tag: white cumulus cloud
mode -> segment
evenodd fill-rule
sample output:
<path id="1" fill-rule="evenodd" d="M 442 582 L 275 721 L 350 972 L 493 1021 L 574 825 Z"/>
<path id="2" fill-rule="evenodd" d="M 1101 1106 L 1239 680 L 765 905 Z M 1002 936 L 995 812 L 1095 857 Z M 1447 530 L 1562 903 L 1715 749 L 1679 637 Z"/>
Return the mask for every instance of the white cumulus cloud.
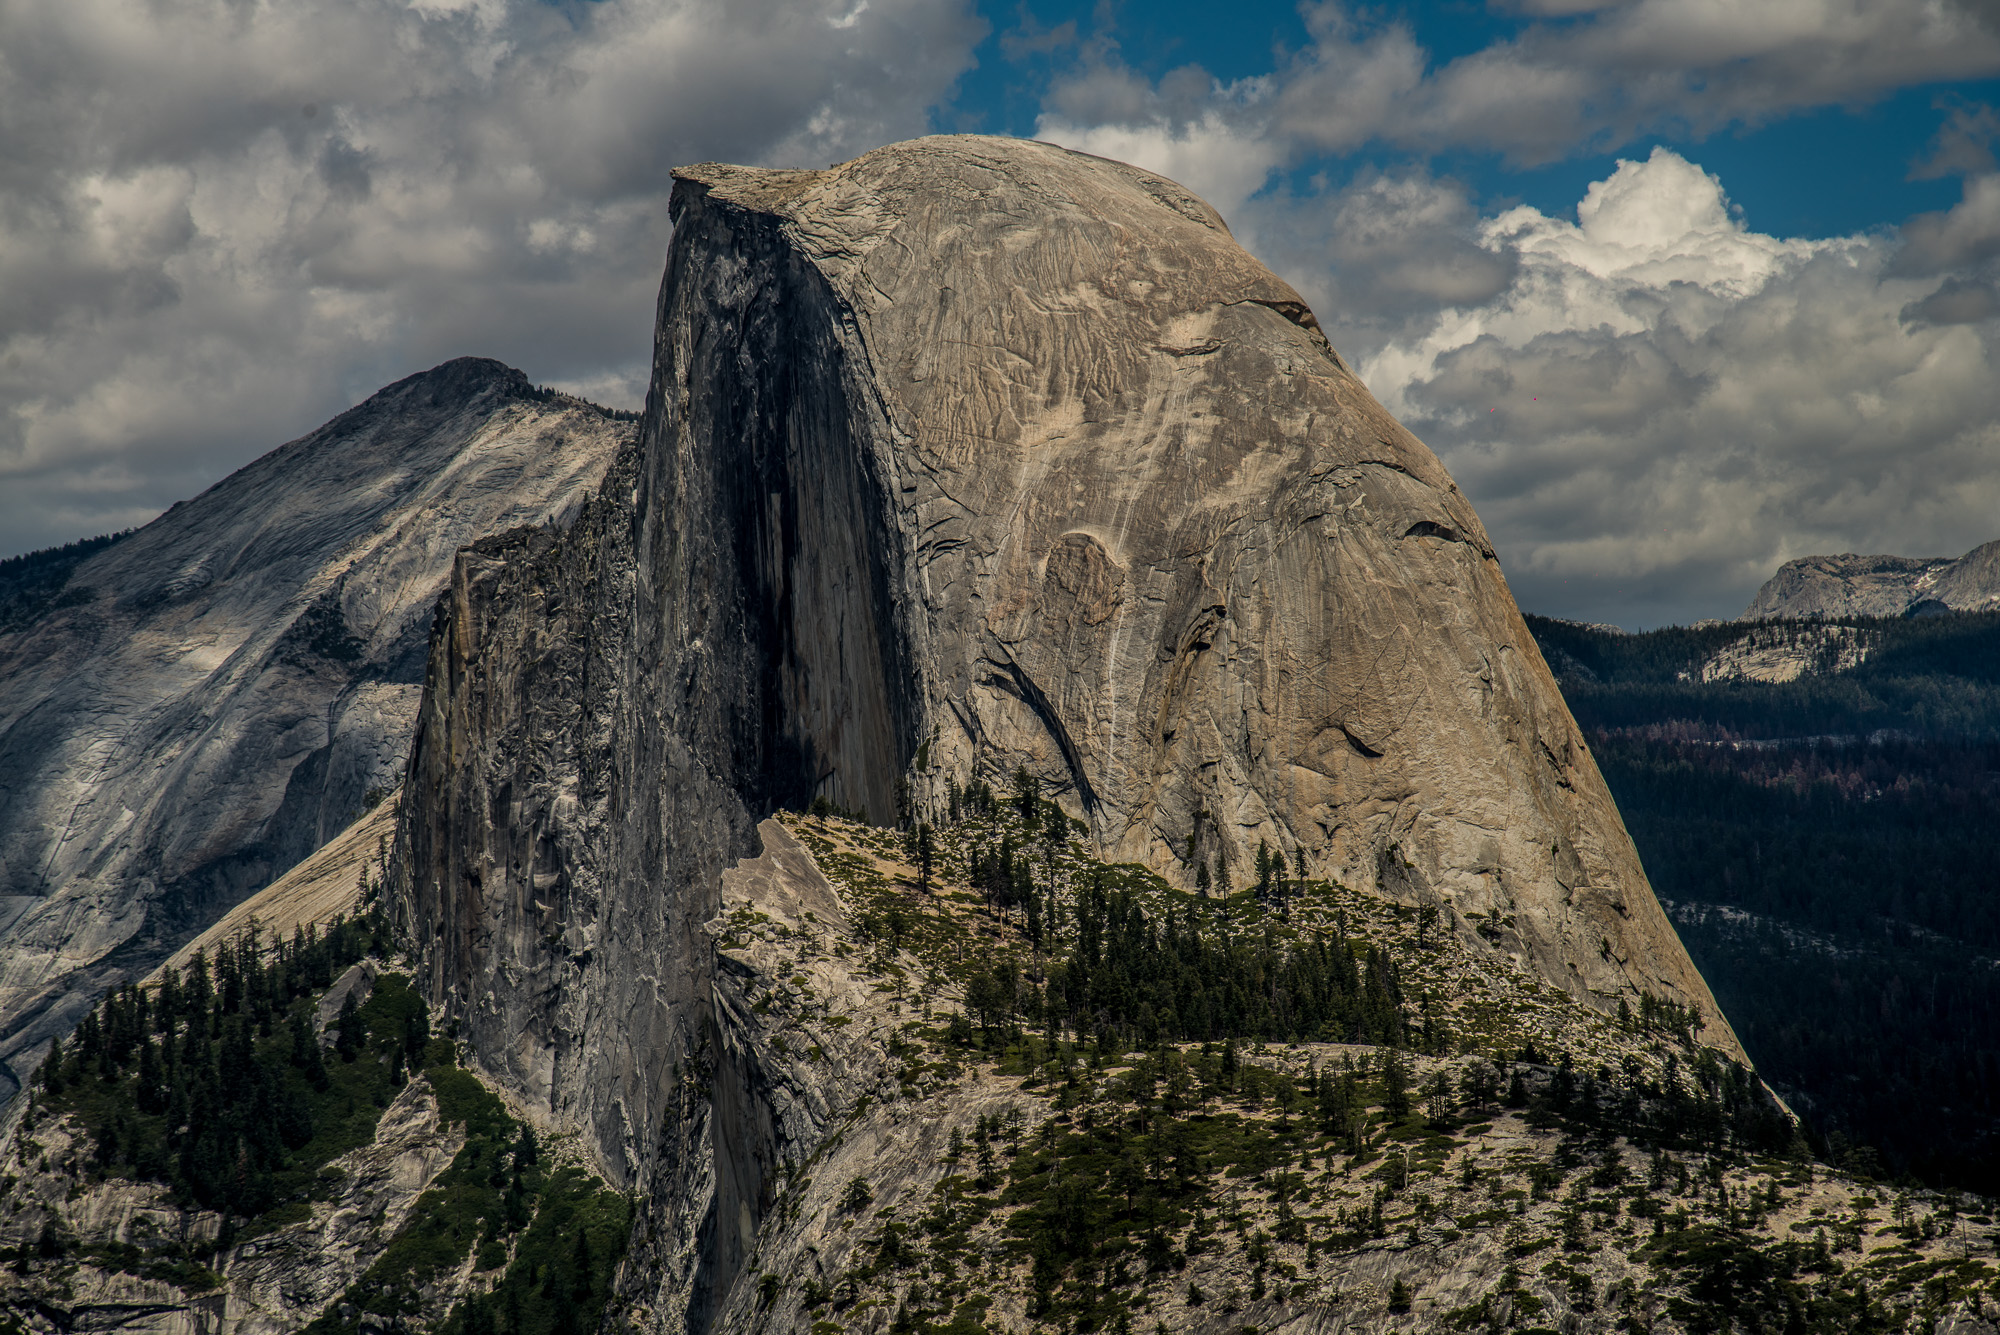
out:
<path id="1" fill-rule="evenodd" d="M 2000 177 L 1993 173 L 1993 109 L 1955 102 L 1919 175 L 1965 177 L 1959 205 L 1859 236 L 1806 240 L 1758 232 L 1731 207 L 1720 181 L 1672 151 L 1623 162 L 1561 218 L 1524 206 L 1484 217 L 1464 185 L 1420 165 L 1439 152 L 1490 151 L 1521 165 L 1610 150 L 1656 132 L 1689 139 L 1825 106 L 1860 107 L 1900 87 L 2000 73 L 2000 20 L 1986 0 L 1799 0 L 1752 6 L 1709 0 L 1514 0 L 1522 24 L 1511 35 L 1456 59 L 1436 60 L 1404 22 L 1364 7 L 1328 0 L 1304 7 L 1309 40 L 1259 78 L 1224 84 L 1191 65 L 1150 83 L 1121 65 L 1114 43 L 1081 41 L 1040 126 L 1047 138 L 1143 163 L 1210 196 L 1248 247 L 1299 288 L 1369 385 L 1444 456 L 1497 540 L 1524 606 L 1633 623 L 1733 613 L 1782 559 L 1820 551 L 1959 552 L 2000 534 Z M 1297 169 L 1364 149 L 1408 152 L 1413 165 L 1298 184 Z"/>
<path id="2" fill-rule="evenodd" d="M 467 352 L 507 359 L 535 376 L 630 406 L 642 395 L 653 301 L 665 252 L 670 167 L 710 159 L 818 166 L 923 130 L 986 30 L 967 0 L 456 0 L 242 3 L 237 0 L 0 0 L 0 404 L 0 538 L 9 552 L 140 521 L 399 376 Z"/>
<path id="3" fill-rule="evenodd" d="M 1438 450 L 1482 513 L 1523 603 L 1643 621 L 1734 613 L 1780 561 L 1812 552 L 1858 550 L 1953 555 L 2000 533 L 2000 377 L 1992 309 L 1961 295 L 1958 320 L 1912 318 L 1939 282 L 1903 271 L 1903 240 L 1888 233 L 1809 241 L 1758 234 L 1732 213 L 1720 182 L 1676 154 L 1659 148 L 1591 186 L 1572 221 L 1517 207 L 1477 226 L 1477 245 L 1511 263 L 1511 280 L 1485 300 L 1409 315 L 1404 333 L 1379 342 L 1360 359 L 1359 371 L 1377 394 Z"/>

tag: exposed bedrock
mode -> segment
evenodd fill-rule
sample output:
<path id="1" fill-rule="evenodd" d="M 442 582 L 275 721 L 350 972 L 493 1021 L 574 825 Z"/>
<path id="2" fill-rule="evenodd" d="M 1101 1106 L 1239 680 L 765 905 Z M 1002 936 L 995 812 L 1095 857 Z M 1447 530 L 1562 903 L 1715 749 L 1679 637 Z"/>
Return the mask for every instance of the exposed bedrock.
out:
<path id="1" fill-rule="evenodd" d="M 1983 544 L 1958 558 L 1917 558 L 1847 554 L 1809 556 L 1787 561 L 1758 591 L 1740 620 L 1828 617 L 1892 617 L 1960 611 L 1990 611 L 2000 606 L 2000 540 Z"/>
<path id="2" fill-rule="evenodd" d="M 941 805 L 948 781 L 1037 773 L 1109 858 L 1141 861 L 1190 886 L 1198 860 L 1245 881 L 1260 843 L 1322 876 L 1475 917 L 1556 985 L 1607 1007 L 1639 990 L 1699 1006 L 1717 1047 L 1737 1046 L 1655 900 L 1606 788 L 1513 602 L 1480 522 L 1430 450 L 1394 421 L 1341 362 L 1298 295 L 1239 248 L 1213 210 L 1172 182 L 1131 167 L 1028 141 L 944 136 L 891 146 L 822 172 L 703 165 L 677 172 L 674 236 L 659 305 L 653 380 L 639 440 L 593 505 L 566 527 L 512 534 L 464 553 L 439 622 L 402 816 L 400 915 L 425 941 L 427 977 L 494 1072 L 559 1122 L 586 1127 L 608 1171 L 648 1197 L 636 1241 L 661 1325 L 701 1321 L 717 1167 L 758 1158 L 710 1121 L 745 1077 L 718 1068 L 708 921 L 724 869 L 759 852 L 758 819 L 817 795 L 889 819 L 903 779 L 921 807 Z"/>
<path id="3" fill-rule="evenodd" d="M 633 428 L 594 406 L 537 392 L 522 373 L 488 359 L 462 358 L 400 381 L 306 436 L 276 449 L 77 566 L 52 604 L 0 633 L 0 1099 L 105 986 L 148 970 L 174 948 L 333 837 L 401 777 L 421 692 L 433 608 L 460 546 L 486 533 L 563 517 L 593 493 Z"/>

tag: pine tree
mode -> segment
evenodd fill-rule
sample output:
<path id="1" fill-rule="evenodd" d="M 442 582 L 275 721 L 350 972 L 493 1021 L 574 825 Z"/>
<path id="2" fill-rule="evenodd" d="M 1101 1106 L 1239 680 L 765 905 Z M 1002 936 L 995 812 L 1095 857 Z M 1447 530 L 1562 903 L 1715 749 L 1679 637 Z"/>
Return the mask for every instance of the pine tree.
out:
<path id="1" fill-rule="evenodd" d="M 157 990 L 154 1008 L 155 1027 L 160 1034 L 170 1036 L 179 1017 L 181 1002 L 181 991 L 178 976 L 175 970 L 169 968 L 162 971 L 160 984 Z"/>
<path id="2" fill-rule="evenodd" d="M 465 1303 L 463 1319 L 461 1327 L 462 1335 L 497 1335 L 490 1303 L 482 1297 L 472 1297 Z"/>
<path id="3" fill-rule="evenodd" d="M 226 941 L 218 945 L 216 960 L 217 990 L 220 1010 L 225 1014 L 237 1014 L 241 1012 L 244 1000 L 244 982 L 239 953 Z"/>
<path id="4" fill-rule="evenodd" d="M 419 1065 L 423 1060 L 430 1036 L 427 1008 L 420 1003 L 418 1007 L 410 1012 L 405 1020 L 402 1038 L 404 1055 L 412 1066 Z"/>
<path id="5" fill-rule="evenodd" d="M 51 1097 L 61 1095 L 66 1085 L 64 1058 L 60 1037 L 52 1038 L 49 1052 L 43 1063 L 40 1074 L 43 1087 Z"/>
<path id="6" fill-rule="evenodd" d="M 312 1025 L 303 1011 L 294 1011 L 288 1022 L 291 1041 L 289 1060 L 292 1065 L 302 1071 L 309 1069 L 315 1052 L 319 1046 L 312 1031 Z"/>
<path id="7" fill-rule="evenodd" d="M 920 892 L 927 894 L 932 892 L 932 880 L 936 851 L 934 831 L 927 821 L 918 826 L 916 838 L 916 854 Z"/>
<path id="8" fill-rule="evenodd" d="M 1018 814 L 1024 827 L 1030 829 L 1035 828 L 1040 818 L 1040 782 L 1023 767 L 1018 767 L 1014 777 L 1016 805 Z"/>
<path id="9" fill-rule="evenodd" d="M 1067 845 L 1069 834 L 1069 820 L 1056 803 L 1047 803 L 1044 815 L 1043 840 L 1044 854 L 1048 877 L 1053 886 L 1055 866 L 1058 857 Z"/>
<path id="10" fill-rule="evenodd" d="M 279 1140 L 288 1148 L 296 1150 L 307 1144 L 313 1138 L 314 1126 L 310 1110 L 306 1102 L 289 1087 L 280 1088 L 274 1103 L 275 1129 Z"/>
<path id="11" fill-rule="evenodd" d="M 581 1307 L 588 1308 L 594 1297 L 595 1282 L 593 1258 L 586 1229 L 578 1227 L 571 1259 L 571 1280 L 570 1299 Z"/>
<path id="12" fill-rule="evenodd" d="M 163 1113 L 167 1102 L 158 1050 L 150 1034 L 144 1038 L 139 1051 L 135 1099 L 140 1111 L 150 1114 Z"/>
<path id="13" fill-rule="evenodd" d="M 1410 1112 L 1408 1072 L 1399 1053 L 1392 1050 L 1384 1053 L 1382 1060 L 1382 1076 L 1384 1089 L 1383 1108 L 1392 1118 L 1401 1118 Z"/>
<path id="14" fill-rule="evenodd" d="M 213 997 L 208 963 L 204 952 L 198 949 L 186 967 L 184 975 L 183 1004 L 185 1014 L 191 1024 L 196 1023 L 206 1026 Z"/>
<path id="15" fill-rule="evenodd" d="M 355 1061 L 365 1042 L 366 1036 L 366 1025 L 360 1014 L 354 991 L 350 988 L 343 1000 L 336 1024 L 336 1048 L 343 1060 L 350 1063 Z"/>

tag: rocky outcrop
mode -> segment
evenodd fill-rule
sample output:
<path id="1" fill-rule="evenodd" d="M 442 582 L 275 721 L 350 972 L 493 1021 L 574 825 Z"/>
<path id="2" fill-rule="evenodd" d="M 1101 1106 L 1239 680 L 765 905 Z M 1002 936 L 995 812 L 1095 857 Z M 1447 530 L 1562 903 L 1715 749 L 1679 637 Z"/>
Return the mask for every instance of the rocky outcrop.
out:
<path id="1" fill-rule="evenodd" d="M 220 914 L 324 843 L 400 779 L 419 697 L 432 607 L 459 546 L 490 532 L 564 516 L 595 487 L 631 428 L 595 407 L 546 395 L 500 363 L 464 358 L 395 384 L 320 429 L 271 453 L 69 570 L 66 587 L 0 636 L 0 1097 L 6 1097 L 51 1033 L 66 1028 L 104 985 L 147 968 Z"/>
<path id="2" fill-rule="evenodd" d="M 1802 557 L 1785 563 L 1759 590 L 1741 617 L 1745 620 L 1827 617 L 1892 617 L 1939 612 L 1992 610 L 2000 606 L 2000 540 L 1981 545 L 1957 559 L 1846 555 Z"/>
<path id="3" fill-rule="evenodd" d="M 1190 849 L 1245 879 L 1260 843 L 1319 876 L 1445 902 L 1466 916 L 1503 911 L 1525 924 L 1518 943 L 1564 988 L 1612 996 L 1638 987 L 1702 1000 L 1706 993 L 1653 902 L 1612 803 L 1515 608 L 1478 519 L 1431 452 L 1392 419 L 1342 363 L 1296 294 L 1236 246 L 1213 211 L 1169 181 L 1118 164 L 1015 141 L 934 139 L 890 148 L 821 174 L 704 167 L 685 172 L 656 373 L 661 429 L 726 476 L 757 459 L 765 504 L 739 512 L 732 543 L 751 560 L 743 610 L 796 608 L 795 650 L 776 664 L 799 767 L 767 779 L 773 798 L 828 797 L 881 814 L 906 773 L 922 801 L 941 802 L 947 780 L 1031 768 L 1090 826 L 1098 850 L 1192 884 Z M 724 326 L 756 339 L 780 334 L 837 345 L 796 351 L 844 378 L 810 416 L 795 386 L 738 389 L 743 367 L 714 361 Z M 768 418 L 708 415 L 745 390 L 768 396 Z M 813 513 L 844 486 L 855 498 L 836 527 Z M 851 733 L 899 737 L 900 755 L 867 751 Z M 866 530 L 865 549 L 829 562 L 821 537 L 851 544 Z M 815 471 L 859 466 L 853 482 L 813 486 Z M 841 629 L 846 660 L 812 643 Z M 772 263 L 739 267 L 738 255 L 769 247 Z M 769 420 L 770 446 L 747 446 Z"/>
<path id="4" fill-rule="evenodd" d="M 1935 579 L 1928 582 L 1919 579 L 1911 610 L 1920 613 L 1939 610 L 1929 605 L 1935 603 L 1954 611 L 1990 611 L 2000 607 L 2000 539 L 1979 546 L 1936 573 Z"/>
<path id="5" fill-rule="evenodd" d="M 31 1331 L 112 1330 L 178 1335 L 223 1331 L 236 1335 L 276 1335 L 308 1326 L 383 1251 L 430 1184 L 451 1164 L 464 1140 L 462 1130 L 444 1125 L 428 1083 L 416 1079 L 383 1111 L 372 1142 L 336 1159 L 321 1176 L 339 1187 L 304 1210 L 305 1218 L 236 1245 L 217 1246 L 222 1220 L 214 1213 L 180 1205 L 163 1185 L 91 1173 L 91 1147 L 68 1119 L 40 1127 L 31 1135 L 15 1128 L 4 1151 L 9 1209 L 0 1221 L 0 1245 L 24 1257 L 0 1289 L 0 1312 Z M 43 1238 L 61 1239 L 58 1249 L 41 1246 Z"/>
<path id="6" fill-rule="evenodd" d="M 1111 1219 L 1073 1195 L 1069 1209 L 1100 1231 L 1099 1263 L 1080 1284 L 1099 1302 L 1098 1327 L 1236 1335 L 1244 1329 L 1323 1332 L 1525 1326 L 1607 1334 L 1635 1321 L 1662 1332 L 1708 1329 L 1715 1315 L 1782 1310 L 1787 1299 L 1771 1279 L 1745 1288 L 1717 1285 L 1688 1260 L 1726 1246 L 1746 1269 L 1831 1246 L 1852 1264 L 1847 1284 L 1863 1294 L 1905 1265 L 1950 1267 L 1994 1243 L 1989 1214 L 1960 1219 L 1950 1196 L 1903 1197 L 1885 1222 L 1866 1183 L 1766 1156 L 1710 1158 L 1706 1190 L 1673 1155 L 1599 1127 L 1580 1137 L 1544 1099 L 1531 1111 L 1491 1093 L 1518 1078 L 1553 1090 L 1561 1070 L 1520 1068 L 1504 1081 L 1483 1056 L 1409 1056 L 1411 1085 L 1428 1091 L 1433 1121 L 1351 1152 L 1326 1134 L 1323 1107 L 1189 1092 L 1160 1101 L 1151 1094 L 1162 1053 L 1088 1064 L 1081 1046 L 1036 1070 L 1001 1070 L 926 1024 L 961 1005 L 941 943 L 994 930 L 973 903 L 946 892 L 930 909 L 935 930 L 921 959 L 867 931 L 868 903 L 892 903 L 904 874 L 889 839 L 871 839 L 842 822 L 789 818 L 759 826 L 766 852 L 723 873 L 722 912 L 707 928 L 718 949 L 709 1112 L 716 1151 L 712 1284 L 698 1308 L 709 1332 L 932 1329 L 1022 1330 L 1061 1325 L 1059 1239 L 1035 1232 L 1063 1181 L 1102 1184 L 1122 1142 L 1126 1192 L 1177 1194 L 1165 1162 L 1198 1126 L 1240 1125 L 1259 1150 L 1232 1162 L 1227 1139 L 1211 1140 L 1199 1195 L 1181 1195 L 1170 1229 Z M 1640 1071 L 1616 1099 L 1674 1084 L 1687 1046 L 1611 1022 L 1509 961 L 1452 938 L 1412 950 L 1409 915 L 1349 896 L 1346 930 L 1407 954 L 1410 982 L 1441 1002 L 1467 1048 L 1517 1047 L 1523 1037 L 1585 1069 Z M 1315 1073 L 1370 1069 L 1389 1055 L 1362 1045 L 1282 1042 L 1245 1051 L 1243 1062 L 1312 1087 Z M 626 1260 L 628 1302 L 605 1326 L 681 1330 L 690 1313 L 639 1252 Z M 1994 1321 L 1981 1293 L 1933 1289 L 1939 1329 L 1991 1335 Z M 967 830 L 941 830 L 946 866 L 959 867 Z M 1892 1321 L 1917 1305 L 1898 1296 Z M 1192 1044 L 1167 1062 L 1203 1057 Z"/>
<path id="7" fill-rule="evenodd" d="M 1708 683 L 1722 681 L 1790 682 L 1809 675 L 1829 675 L 1861 666 L 1881 640 L 1878 633 L 1841 625 L 1784 625 L 1755 627 L 1715 651 L 1693 671 L 1680 673 L 1681 679 Z"/>
<path id="8" fill-rule="evenodd" d="M 380 883 L 387 843 L 394 830 L 394 802 L 387 799 L 273 883 L 241 903 L 170 956 L 147 981 L 154 981 L 165 969 L 184 969 L 198 950 L 212 959 L 220 946 L 254 930 L 264 942 L 290 937 L 304 927 L 322 927 L 337 916 L 355 916 L 363 904 L 363 884 L 372 888 Z"/>
<path id="9" fill-rule="evenodd" d="M 480 543 L 459 559 L 438 625 L 399 824 L 396 919 L 422 951 L 424 982 L 493 1076 L 558 1123 L 584 1128 L 613 1180 L 639 1188 L 649 1210 L 636 1237 L 660 1328 L 703 1325 L 731 1278 L 729 1165 L 743 1162 L 716 1110 L 744 1076 L 718 1041 L 717 960 L 701 927 L 719 912 L 723 870 L 760 852 L 759 819 L 818 797 L 874 816 L 938 809 L 952 784 L 1036 774 L 1109 860 L 1138 861 L 1187 886 L 1202 863 L 1241 883 L 1261 845 L 1318 878 L 1444 909 L 1472 948 L 1514 958 L 1589 1006 L 1646 993 L 1693 1007 L 1724 1052 L 1737 1045 L 1653 897 L 1606 788 L 1509 594 L 1483 528 L 1434 455 L 1383 411 L 1330 346 L 1299 296 L 1244 253 L 1206 204 L 1154 174 L 1034 142 L 946 136 L 888 147 L 820 173 L 701 166 L 680 172 L 647 411 L 637 448 L 572 522 Z"/>

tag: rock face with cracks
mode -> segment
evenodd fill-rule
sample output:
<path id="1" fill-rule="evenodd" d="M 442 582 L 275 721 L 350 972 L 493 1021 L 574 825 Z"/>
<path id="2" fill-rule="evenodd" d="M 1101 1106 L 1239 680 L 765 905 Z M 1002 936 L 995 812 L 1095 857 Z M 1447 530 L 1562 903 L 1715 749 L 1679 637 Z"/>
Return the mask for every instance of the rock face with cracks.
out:
<path id="1" fill-rule="evenodd" d="M 1015 141 L 936 139 L 891 148 L 822 174 L 705 167 L 682 172 L 681 228 L 711 243 L 715 266 L 669 292 L 656 375 L 664 429 L 724 470 L 743 468 L 761 431 L 783 446 L 758 461 L 764 502 L 726 519 L 764 594 L 812 634 L 846 633 L 837 647 L 804 642 L 777 675 L 802 766 L 773 778 L 774 797 L 813 791 L 884 817 L 913 750 L 928 740 L 928 769 L 908 772 L 921 800 L 940 802 L 946 778 L 1029 767 L 1089 824 L 1102 856 L 1145 863 L 1187 885 L 1201 859 L 1241 882 L 1259 844 L 1321 875 L 1514 921 L 1514 943 L 1566 990 L 1610 996 L 1640 988 L 1714 1008 L 1652 898 L 1616 811 L 1514 606 L 1479 521 L 1432 453 L 1391 418 L 1346 368 L 1295 293 L 1237 247 L 1214 212 L 1168 180 L 1097 159 Z M 768 415 L 704 422 L 699 400 L 721 388 L 700 362 L 733 322 L 749 352 L 768 325 L 777 338 L 835 340 L 812 359 L 846 378 L 834 402 L 805 402 L 792 372 L 764 391 Z M 814 470 L 850 467 L 855 557 L 831 562 L 799 521 L 828 500 Z M 783 262 L 739 267 L 733 256 L 753 236 Z M 793 360 L 756 358 L 714 371 L 751 377 Z M 874 582 L 814 588 L 829 564 Z M 872 592 L 865 620 L 845 607 Z"/>
<path id="2" fill-rule="evenodd" d="M 425 987 L 451 1010 L 486 1070 L 556 1121 L 584 1128 L 608 1174 L 644 1197 L 624 1297 L 655 1329 L 705 1328 L 734 1281 L 740 1240 L 768 1206 L 772 1129 L 730 1044 L 712 940 L 724 869 L 763 850 L 758 820 L 819 797 L 881 819 L 942 807 L 949 784 L 1037 775 L 1107 860 L 1142 862 L 1183 887 L 1204 867 L 1240 886 L 1262 846 L 1304 874 L 1443 909 L 1471 948 L 1507 955 L 1600 1010 L 1642 992 L 1694 1008 L 1723 1052 L 1738 1047 L 1658 906 L 1598 771 L 1516 609 L 1479 521 L 1433 454 L 1392 419 L 1344 365 L 1297 294 L 1240 250 L 1213 209 L 1158 175 L 1039 143 L 944 136 L 888 147 L 820 173 L 705 165 L 680 171 L 645 423 L 596 500 L 567 525 L 506 535 L 462 555 L 440 616 L 399 822 L 396 919 L 422 951 Z"/>
<path id="3" fill-rule="evenodd" d="M 592 405 L 537 392 L 521 373 L 491 360 L 463 358 L 395 383 L 321 428 L 268 454 L 78 566 L 50 608 L 0 634 L 0 1100 L 102 988 L 146 970 L 208 923 L 329 840 L 401 776 L 421 690 L 433 606 L 459 547 L 487 533 L 564 516 L 596 488 L 631 427 Z"/>

